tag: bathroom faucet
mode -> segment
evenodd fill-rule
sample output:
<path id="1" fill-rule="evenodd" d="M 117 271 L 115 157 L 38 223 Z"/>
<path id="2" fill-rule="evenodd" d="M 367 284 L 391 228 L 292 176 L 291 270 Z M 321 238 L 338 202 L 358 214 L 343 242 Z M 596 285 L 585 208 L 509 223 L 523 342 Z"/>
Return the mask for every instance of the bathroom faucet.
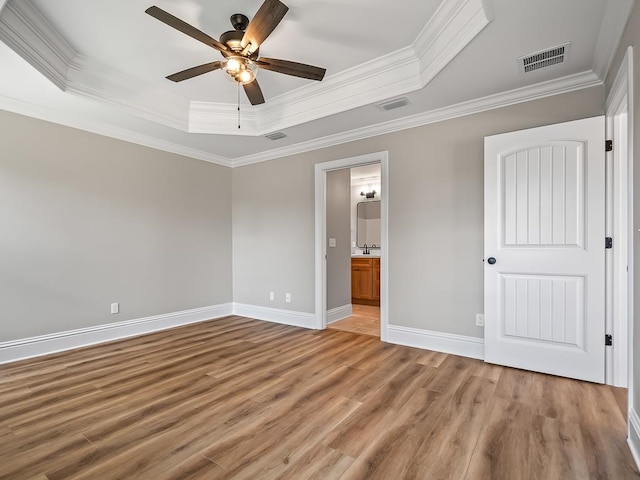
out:
<path id="1" fill-rule="evenodd" d="M 364 249 L 363 254 L 366 255 L 370 254 L 369 248 L 368 247 L 366 243 L 364 245 Z"/>

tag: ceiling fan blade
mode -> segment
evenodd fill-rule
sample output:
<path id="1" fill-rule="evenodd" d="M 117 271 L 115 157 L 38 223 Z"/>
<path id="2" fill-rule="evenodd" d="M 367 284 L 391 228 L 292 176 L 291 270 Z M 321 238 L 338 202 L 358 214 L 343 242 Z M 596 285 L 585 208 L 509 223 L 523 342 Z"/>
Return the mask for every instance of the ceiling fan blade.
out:
<path id="1" fill-rule="evenodd" d="M 216 61 L 187 69 L 173 74 L 166 77 L 167 79 L 175 82 L 179 82 L 216 70 L 222 67 L 222 62 Z"/>
<path id="2" fill-rule="evenodd" d="M 169 13 L 156 6 L 150 6 L 145 12 L 151 16 L 159 20 L 169 26 L 221 52 L 225 52 L 228 50 L 227 46 L 223 44 L 201 31 Z"/>
<path id="3" fill-rule="evenodd" d="M 326 69 L 306 64 L 284 60 L 261 57 L 261 58 L 255 61 L 255 62 L 260 68 L 273 71 L 280 73 L 298 77 L 320 81 L 323 79 L 326 72 Z"/>
<path id="4" fill-rule="evenodd" d="M 288 7 L 278 0 L 265 0 L 250 22 L 246 30 L 241 42 L 243 48 L 251 44 L 250 52 L 254 52 L 272 32 L 280 22 L 288 11 Z"/>
<path id="5" fill-rule="evenodd" d="M 262 92 L 257 80 L 253 80 L 251 83 L 245 84 L 243 86 L 245 92 L 249 100 L 252 105 L 257 105 L 265 103 L 265 100 Z"/>

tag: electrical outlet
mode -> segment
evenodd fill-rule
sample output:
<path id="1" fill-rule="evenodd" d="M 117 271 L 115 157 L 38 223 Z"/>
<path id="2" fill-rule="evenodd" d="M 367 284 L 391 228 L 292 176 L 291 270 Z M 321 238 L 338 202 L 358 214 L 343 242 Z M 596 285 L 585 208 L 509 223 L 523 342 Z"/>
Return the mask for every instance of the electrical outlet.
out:
<path id="1" fill-rule="evenodd" d="M 119 303 L 112 303 L 111 306 L 111 314 L 115 314 L 119 313 Z"/>
<path id="2" fill-rule="evenodd" d="M 273 291 L 272 290 L 269 294 L 269 300 L 272 301 L 275 299 L 275 295 Z"/>
<path id="3" fill-rule="evenodd" d="M 476 314 L 476 326 L 484 327 L 484 314 Z"/>
<path id="4" fill-rule="evenodd" d="M 291 301 L 291 293 L 286 293 L 285 296 L 285 301 L 288 303 L 292 302 Z"/>

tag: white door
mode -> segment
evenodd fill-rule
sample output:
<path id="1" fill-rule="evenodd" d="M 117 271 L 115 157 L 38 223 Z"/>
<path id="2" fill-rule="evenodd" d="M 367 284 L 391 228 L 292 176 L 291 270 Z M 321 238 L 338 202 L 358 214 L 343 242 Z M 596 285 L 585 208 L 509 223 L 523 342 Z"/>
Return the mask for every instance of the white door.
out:
<path id="1" fill-rule="evenodd" d="M 487 137 L 485 146 L 485 361 L 535 371 L 603 383 L 605 368 L 604 350 L 605 316 L 605 184 L 604 116 Z"/>

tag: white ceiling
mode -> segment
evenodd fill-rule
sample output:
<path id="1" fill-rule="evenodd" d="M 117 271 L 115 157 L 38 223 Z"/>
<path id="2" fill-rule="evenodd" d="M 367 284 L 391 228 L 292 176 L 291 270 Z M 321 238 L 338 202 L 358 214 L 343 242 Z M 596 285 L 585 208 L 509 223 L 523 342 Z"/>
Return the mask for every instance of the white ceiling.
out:
<path id="1" fill-rule="evenodd" d="M 600 84 L 605 77 L 634 0 L 397 0 L 390 2 L 363 0 L 284 0 L 290 11 L 261 47 L 260 54 L 325 67 L 328 75 L 320 83 L 261 70 L 258 78 L 267 103 L 253 107 L 241 95 L 241 129 L 237 129 L 237 89 L 219 70 L 177 84 L 164 79 L 166 75 L 221 58 L 219 53 L 143 13 L 153 3 L 216 38 L 231 27 L 228 16 L 236 12 L 252 17 L 262 0 L 146 0 L 113 0 L 107 3 L 76 0 L 0 0 L 0 108 L 230 166 L 242 165 L 444 119 L 476 111 Z M 569 55 L 564 63 L 526 74 L 518 72 L 518 57 L 570 42 Z M 372 104 L 400 96 L 409 98 L 409 106 L 384 112 Z M 262 135 L 281 130 L 288 137 L 271 142 Z"/>

